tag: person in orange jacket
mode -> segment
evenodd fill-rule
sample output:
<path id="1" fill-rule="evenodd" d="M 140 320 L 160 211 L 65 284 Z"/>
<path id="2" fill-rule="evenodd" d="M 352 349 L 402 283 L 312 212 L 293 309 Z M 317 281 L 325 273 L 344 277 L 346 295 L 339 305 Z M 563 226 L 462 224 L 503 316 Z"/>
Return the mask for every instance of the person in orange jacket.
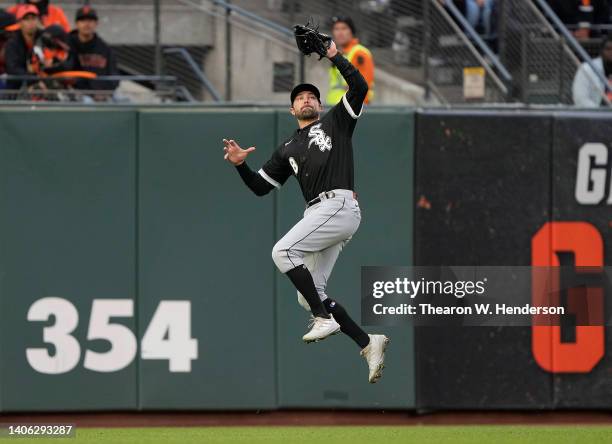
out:
<path id="1" fill-rule="evenodd" d="M 20 4 L 10 7 L 7 11 L 17 16 L 18 14 L 18 10 L 29 5 L 36 6 L 39 12 L 41 23 L 46 28 L 52 25 L 60 25 L 66 33 L 70 33 L 70 25 L 66 16 L 63 10 L 60 6 L 52 5 L 50 4 L 50 0 L 26 0 L 24 4 Z"/>
<path id="2" fill-rule="evenodd" d="M 15 16 L 11 14 L 0 8 L 0 74 L 4 74 L 6 72 L 5 65 L 5 48 L 6 44 L 11 37 L 13 32 L 19 29 L 19 25 L 17 24 Z M 5 86 L 5 81 L 0 80 L 0 90 Z"/>
<path id="3" fill-rule="evenodd" d="M 374 64 L 371 52 L 364 46 L 360 44 L 358 39 L 355 37 L 356 33 L 354 22 L 350 17 L 332 17 L 332 35 L 335 42 L 345 58 L 358 69 L 367 82 L 369 89 L 364 103 L 370 103 L 374 97 Z M 348 87 L 338 70 L 332 65 L 329 72 L 329 79 L 330 83 L 326 103 L 331 106 L 336 105 L 347 91 Z"/>
<path id="4" fill-rule="evenodd" d="M 74 59 L 71 55 L 70 48 L 66 41 L 68 36 L 59 25 L 52 25 L 44 30 L 40 29 L 39 13 L 36 7 L 32 5 L 22 5 L 18 10 L 17 20 L 21 29 L 13 35 L 6 45 L 6 74 L 19 76 L 34 75 L 43 77 L 72 69 Z M 26 84 L 31 88 L 46 90 L 46 83 L 34 81 L 27 81 Z M 8 89 L 20 89 L 24 82 L 20 80 L 10 80 L 7 84 Z"/>

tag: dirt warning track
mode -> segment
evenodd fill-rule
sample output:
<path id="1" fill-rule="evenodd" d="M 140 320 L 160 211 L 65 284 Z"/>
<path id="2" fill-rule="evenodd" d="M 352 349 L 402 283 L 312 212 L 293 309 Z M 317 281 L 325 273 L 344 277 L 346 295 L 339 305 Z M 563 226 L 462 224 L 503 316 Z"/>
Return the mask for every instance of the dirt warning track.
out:
<path id="1" fill-rule="evenodd" d="M 318 411 L 288 410 L 290 411 L 226 412 L 137 412 L 71 413 L 35 414 L 0 414 L 0 423 L 72 423 L 80 427 L 174 427 L 229 426 L 322 426 L 353 425 L 396 425 L 400 426 L 429 425 L 449 425 L 508 424 L 560 425 L 581 424 L 612 424 L 612 412 L 596 411 L 534 412 L 440 412 L 425 414 L 403 411 L 348 411 L 344 410 Z"/>

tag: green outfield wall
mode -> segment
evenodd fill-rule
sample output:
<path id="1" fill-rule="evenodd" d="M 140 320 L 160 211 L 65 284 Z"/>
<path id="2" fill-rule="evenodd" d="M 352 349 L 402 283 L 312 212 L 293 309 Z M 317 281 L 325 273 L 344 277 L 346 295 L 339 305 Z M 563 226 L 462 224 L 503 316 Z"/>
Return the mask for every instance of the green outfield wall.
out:
<path id="1" fill-rule="evenodd" d="M 415 407 L 413 331 L 405 326 L 381 330 L 393 338 L 384 380 L 375 385 L 367 385 L 367 368 L 355 344 L 341 335 L 316 345 L 304 345 L 300 339 L 307 326 L 307 314 L 297 303 L 297 295 L 285 278 L 276 271 L 270 255 L 275 242 L 301 215 L 304 203 L 293 179 L 280 191 L 259 199 L 245 188 L 236 172 L 223 161 L 221 138 L 228 137 L 258 148 L 249 160 L 254 169 L 264 162 L 278 143 L 294 130 L 295 124 L 285 111 L 268 110 L 102 109 L 54 110 L 13 109 L 0 110 L 0 387 L 0 412 L 99 410 L 252 409 L 343 407 L 348 408 L 411 408 Z M 359 274 L 361 265 L 410 265 L 412 260 L 414 115 L 409 111 L 370 111 L 361 119 L 354 136 L 356 180 L 363 216 L 361 228 L 343 252 L 329 283 L 329 292 L 359 320 Z"/>

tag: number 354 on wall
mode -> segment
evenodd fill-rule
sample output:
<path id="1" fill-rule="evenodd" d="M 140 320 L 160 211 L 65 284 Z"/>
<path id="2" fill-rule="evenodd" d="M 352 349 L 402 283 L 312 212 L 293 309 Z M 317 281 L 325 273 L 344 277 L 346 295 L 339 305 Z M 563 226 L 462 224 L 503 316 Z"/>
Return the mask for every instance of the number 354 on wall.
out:
<path id="1" fill-rule="evenodd" d="M 52 315 L 55 321 L 52 325 L 43 327 L 43 342 L 53 347 L 34 347 L 26 349 L 27 361 L 34 370 L 46 374 L 63 374 L 72 370 L 80 363 L 81 353 L 81 346 L 72 334 L 79 324 L 79 315 L 75 306 L 68 300 L 56 297 L 45 297 L 34 302 L 28 310 L 27 320 L 31 322 L 47 322 Z M 169 360 L 169 372 L 191 372 L 191 361 L 198 358 L 198 340 L 191 337 L 191 301 L 160 301 L 141 341 L 141 359 Z M 107 352 L 98 352 L 86 349 L 83 366 L 88 370 L 100 372 L 114 372 L 122 370 L 131 364 L 136 356 L 138 348 L 136 336 L 127 326 L 111 322 L 111 318 L 133 317 L 134 301 L 130 299 L 94 299 L 87 334 L 87 341 L 104 340 L 111 344 Z"/>

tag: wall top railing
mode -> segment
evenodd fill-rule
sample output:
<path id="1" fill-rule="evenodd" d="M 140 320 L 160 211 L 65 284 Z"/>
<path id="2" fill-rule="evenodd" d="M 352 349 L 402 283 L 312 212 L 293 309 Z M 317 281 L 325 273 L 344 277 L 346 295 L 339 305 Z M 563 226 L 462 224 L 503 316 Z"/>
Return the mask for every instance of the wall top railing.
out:
<path id="1" fill-rule="evenodd" d="M 160 75 L 162 76 L 152 75 L 107 75 L 103 76 L 97 76 L 90 78 L 86 78 L 86 80 L 105 81 L 132 81 L 155 82 L 176 82 L 177 78 L 174 76 Z M 83 79 L 82 75 L 74 74 L 76 75 L 48 76 L 26 75 L 20 75 L 0 74 L 0 80 L 12 80 L 35 81 L 41 81 L 45 82 L 52 81 L 78 79 Z"/>
<path id="2" fill-rule="evenodd" d="M 193 112 L 210 112 L 229 111 L 238 109 L 255 112 L 260 111 L 268 112 L 273 111 L 287 111 L 286 107 L 277 103 L 233 102 L 221 102 L 217 103 L 205 102 L 134 103 L 130 102 L 97 102 L 93 105 L 77 102 L 45 102 L 27 103 L 16 101 L 0 101 L 0 109 L 10 109 L 17 112 L 24 111 L 32 111 L 37 109 L 65 111 L 73 109 L 78 110 L 141 110 L 149 112 L 164 112 L 176 110 L 181 110 Z M 518 115 L 523 112 L 536 113 L 568 113 L 609 115 L 612 111 L 608 108 L 580 108 L 559 104 L 532 104 L 510 103 L 470 104 L 439 104 L 423 106 L 383 105 L 369 105 L 364 115 L 383 113 L 391 111 L 400 112 L 412 111 L 416 112 L 441 111 L 452 113 L 464 110 L 472 112 L 482 112 L 484 116 L 493 111 L 501 111 Z"/>
<path id="3" fill-rule="evenodd" d="M 193 98 L 183 85 L 178 84 L 176 76 L 134 75 L 83 76 L 88 72 L 64 72 L 49 76 L 25 75 L 12 75 L 4 74 L 0 75 L 0 103 L 33 104 L 38 105 L 47 102 L 56 104 L 61 103 L 72 104 L 76 102 L 82 102 L 89 105 L 103 101 L 140 104 L 149 102 L 156 103 L 161 101 L 176 100 L 194 102 Z M 134 84 L 146 85 L 147 87 L 131 88 L 121 91 L 117 88 L 122 81 L 134 82 Z M 77 81 L 96 82 L 80 84 Z"/>

